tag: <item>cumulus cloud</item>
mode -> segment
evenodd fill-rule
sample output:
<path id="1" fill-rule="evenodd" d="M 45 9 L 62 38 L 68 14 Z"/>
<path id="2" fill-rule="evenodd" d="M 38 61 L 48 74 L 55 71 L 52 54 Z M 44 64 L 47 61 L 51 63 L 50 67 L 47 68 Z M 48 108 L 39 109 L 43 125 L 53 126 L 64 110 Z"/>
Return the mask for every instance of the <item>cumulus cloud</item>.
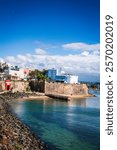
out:
<path id="1" fill-rule="evenodd" d="M 38 55 L 46 55 L 46 51 L 40 48 L 36 48 L 38 49 L 35 49 L 35 53 Z"/>
<path id="2" fill-rule="evenodd" d="M 100 44 L 89 44 L 77 42 L 78 43 L 73 43 L 63 44 L 62 46 L 64 49 L 75 50 L 90 51 L 98 51 L 100 48 Z"/>
<path id="3" fill-rule="evenodd" d="M 4 63 L 4 59 L 0 57 L 0 62 L 3 63 Z"/>
<path id="4" fill-rule="evenodd" d="M 4 61 L 13 65 L 19 65 L 21 67 L 37 68 L 40 69 L 58 68 L 62 67 L 62 69 L 68 73 L 78 74 L 80 73 L 84 73 L 99 74 L 99 64 L 100 60 L 98 55 L 89 54 L 85 52 L 80 55 L 63 55 L 65 56 L 59 55 L 25 55 L 17 55 L 16 57 L 12 56 L 8 56 L 4 58 Z"/>
<path id="5" fill-rule="evenodd" d="M 81 55 L 86 56 L 90 55 L 89 54 L 89 52 L 85 51 L 81 53 Z"/>
<path id="6" fill-rule="evenodd" d="M 35 53 L 34 54 L 26 53 L 25 55 L 19 54 L 15 56 L 7 56 L 4 58 L 0 58 L 0 61 L 4 61 L 12 65 L 17 65 L 20 67 L 27 67 L 37 69 L 45 69 L 56 68 L 56 69 L 61 67 L 64 72 L 78 75 L 80 74 L 84 75 L 92 75 L 99 76 L 100 70 L 100 63 L 99 48 L 99 44 L 94 44 L 90 45 L 82 43 L 72 43 L 70 44 L 65 44 L 61 46 L 66 49 L 77 50 L 81 50 L 80 53 L 64 55 L 48 55 L 44 49 L 39 48 L 35 49 Z"/>
<path id="7" fill-rule="evenodd" d="M 15 57 L 13 56 L 7 56 L 7 58 L 6 56 L 4 60 L 9 63 L 9 62 L 15 64 L 13 63 L 17 62 Z"/>

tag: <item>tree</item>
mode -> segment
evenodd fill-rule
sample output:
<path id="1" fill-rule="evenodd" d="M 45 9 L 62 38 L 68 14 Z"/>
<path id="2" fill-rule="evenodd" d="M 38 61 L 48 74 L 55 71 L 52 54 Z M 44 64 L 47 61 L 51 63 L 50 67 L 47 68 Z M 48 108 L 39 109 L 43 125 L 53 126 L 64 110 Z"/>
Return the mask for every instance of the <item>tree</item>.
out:
<path id="1" fill-rule="evenodd" d="M 32 70 L 29 74 L 29 78 L 34 79 L 35 77 L 35 72 L 33 71 Z"/>
<path id="2" fill-rule="evenodd" d="M 1 63 L 0 61 L 0 73 L 2 73 L 7 69 L 9 68 L 6 62 L 5 63 Z"/>
<path id="3" fill-rule="evenodd" d="M 30 78 L 33 79 L 42 80 L 46 80 L 47 79 L 46 74 L 47 71 L 45 70 L 41 71 L 36 69 L 35 70 L 30 72 L 29 75 Z"/>

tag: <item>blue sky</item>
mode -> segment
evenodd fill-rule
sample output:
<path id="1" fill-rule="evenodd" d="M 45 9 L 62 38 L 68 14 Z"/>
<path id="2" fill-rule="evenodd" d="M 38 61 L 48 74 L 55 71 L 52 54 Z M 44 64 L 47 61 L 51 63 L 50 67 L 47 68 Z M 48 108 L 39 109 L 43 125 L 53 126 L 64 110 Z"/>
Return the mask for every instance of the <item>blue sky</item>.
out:
<path id="1" fill-rule="evenodd" d="M 83 74 L 84 78 L 83 80 L 87 80 L 87 76 L 93 76 L 97 80 L 99 80 L 99 54 L 100 32 L 100 5 L 99 0 L 45 0 L 0 0 L 0 56 L 1 60 L 7 61 L 9 63 L 13 64 L 15 63 L 22 66 L 28 66 L 30 62 L 30 67 L 37 67 L 42 66 L 46 68 L 51 67 L 60 67 L 62 64 L 63 70 L 67 71 L 71 70 L 74 74 Z M 88 64 L 87 69 L 81 60 L 88 60 L 84 63 Z M 40 63 L 39 61 L 32 62 L 34 58 L 40 59 Z M 78 61 L 73 62 L 74 59 L 77 59 Z M 69 62 L 71 59 L 71 69 Z M 83 66 L 86 72 L 82 70 Z M 37 65 L 42 63 L 44 65 Z M 66 59 L 65 63 L 63 58 Z M 59 61 L 63 61 L 63 64 Z M 78 65 L 77 68 L 74 67 Z M 94 66 L 91 65 L 94 63 Z M 81 63 L 80 65 L 77 63 Z"/>

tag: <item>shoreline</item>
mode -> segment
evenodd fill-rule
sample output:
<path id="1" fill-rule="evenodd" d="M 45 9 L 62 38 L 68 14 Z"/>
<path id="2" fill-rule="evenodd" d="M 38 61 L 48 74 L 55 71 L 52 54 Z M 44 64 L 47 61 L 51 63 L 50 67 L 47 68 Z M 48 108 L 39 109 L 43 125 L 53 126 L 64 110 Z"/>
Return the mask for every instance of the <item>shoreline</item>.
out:
<path id="1" fill-rule="evenodd" d="M 57 94 L 53 94 L 51 95 L 55 95 L 55 97 L 50 97 L 47 95 L 45 94 L 44 96 L 44 92 L 42 95 L 35 93 L 38 95 L 32 96 L 27 96 L 29 97 L 25 96 L 21 97 L 14 100 L 21 100 L 19 101 L 28 100 L 37 100 L 35 99 L 40 100 L 45 100 L 52 99 L 56 98 L 56 96 L 60 96 L 61 98 L 59 99 L 62 99 L 62 97 L 65 97 L 69 100 L 77 99 L 82 98 L 95 97 L 97 97 L 95 95 L 91 94 L 86 94 L 88 95 L 83 94 L 79 95 L 71 95 Z M 63 99 L 64 101 L 64 98 Z"/>
<path id="2" fill-rule="evenodd" d="M 28 97 L 18 98 L 14 100 L 21 100 L 19 101 L 28 100 L 34 100 L 38 99 L 39 100 L 44 100 L 42 99 L 47 100 L 50 98 L 47 96 L 30 96 Z"/>
<path id="3" fill-rule="evenodd" d="M 44 94 L 47 96 L 51 98 L 59 99 L 63 100 L 68 101 L 75 99 L 84 98 L 93 97 L 97 97 L 95 95 L 91 94 L 83 94 L 75 95 L 71 95 L 59 94 L 53 93 L 51 94 Z"/>
<path id="4" fill-rule="evenodd" d="M 13 94 L 5 93 L 7 94 L 0 94 L 0 149 L 8 150 L 17 150 L 15 149 L 22 150 L 30 150 L 28 149 L 35 150 L 47 150 L 49 149 L 47 145 L 32 132 L 31 129 L 18 118 L 17 117 L 12 111 L 10 105 L 10 103 L 16 99 Z M 15 94 L 17 95 L 17 98 L 21 97 L 20 96 L 20 95 Z"/>
<path id="5" fill-rule="evenodd" d="M 43 93 L 22 93 L 18 92 L 14 93 L 7 92 L 9 93 L 3 92 L 1 93 L 0 94 L 0 149 L 10 150 L 14 149 L 23 150 L 30 150 L 28 149 L 35 150 L 49 150 L 50 148 L 38 137 L 31 131 L 30 127 L 29 127 L 24 123 L 13 113 L 10 105 L 11 103 L 12 102 L 17 100 L 21 101 L 28 100 L 37 100 L 35 99 L 42 100 L 47 100 L 51 98 Z M 86 98 L 94 96 L 95 95 L 90 94 L 86 95 L 62 95 L 61 93 L 61 96 L 65 96 L 69 98 L 67 99 L 70 100 L 82 98 Z"/>

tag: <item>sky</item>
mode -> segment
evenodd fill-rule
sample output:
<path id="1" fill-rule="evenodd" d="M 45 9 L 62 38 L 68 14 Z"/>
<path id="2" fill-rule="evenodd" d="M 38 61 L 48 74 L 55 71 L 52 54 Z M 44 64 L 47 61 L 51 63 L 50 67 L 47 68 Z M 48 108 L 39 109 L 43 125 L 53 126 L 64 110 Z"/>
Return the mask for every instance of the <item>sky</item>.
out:
<path id="1" fill-rule="evenodd" d="M 55 68 L 60 68 L 67 73 L 71 73 L 79 76 L 79 80 L 84 81 L 99 81 L 100 71 L 100 8 L 100 0 L 37 0 L 0 0 L 0 61 L 8 63 L 12 65 L 17 65 L 21 67 L 25 67 L 42 69 Z"/>

